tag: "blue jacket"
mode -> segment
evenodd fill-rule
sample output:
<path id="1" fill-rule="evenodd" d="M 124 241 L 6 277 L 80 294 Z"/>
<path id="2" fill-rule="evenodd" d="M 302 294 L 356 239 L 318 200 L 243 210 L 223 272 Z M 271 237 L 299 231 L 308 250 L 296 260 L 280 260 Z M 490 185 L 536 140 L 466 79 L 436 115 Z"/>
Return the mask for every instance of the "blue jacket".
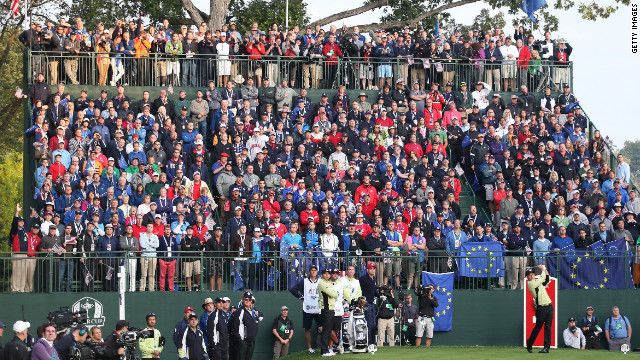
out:
<path id="1" fill-rule="evenodd" d="M 392 58 L 396 57 L 395 56 L 394 47 L 389 43 L 387 43 L 386 46 L 382 44 L 379 44 L 375 49 L 375 54 L 377 58 L 378 56 L 378 62 L 383 63 L 389 63 L 393 61 Z M 383 54 L 383 50 L 387 49 L 387 54 Z"/>

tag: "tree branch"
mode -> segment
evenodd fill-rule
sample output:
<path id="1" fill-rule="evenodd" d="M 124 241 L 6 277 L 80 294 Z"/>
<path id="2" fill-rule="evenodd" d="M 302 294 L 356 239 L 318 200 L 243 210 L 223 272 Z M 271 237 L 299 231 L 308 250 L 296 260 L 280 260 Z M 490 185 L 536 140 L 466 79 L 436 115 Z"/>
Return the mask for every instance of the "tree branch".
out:
<path id="1" fill-rule="evenodd" d="M 316 25 L 325 26 L 323 25 L 329 24 L 338 20 L 354 16 L 372 10 L 388 5 L 389 0 L 378 0 L 364 5 L 360 7 L 344 11 L 318 20 L 308 25 L 313 28 Z"/>
<path id="2" fill-rule="evenodd" d="M 2 58 L 0 60 L 0 73 L 6 63 L 6 60 L 10 52 L 10 50 L 12 46 L 16 36 L 17 35 L 24 20 L 24 15 L 22 15 L 18 24 L 12 31 L 8 40 L 5 48 L 2 54 Z"/>
<path id="3" fill-rule="evenodd" d="M 461 6 L 480 1 L 481 0 L 460 0 L 455 2 L 443 5 L 430 11 L 428 11 L 415 18 L 405 21 L 392 21 L 381 23 L 374 23 L 362 25 L 357 26 L 362 32 L 369 31 L 379 28 L 397 28 L 405 26 L 415 26 L 419 22 L 428 17 L 446 10 Z"/>
<path id="4" fill-rule="evenodd" d="M 203 19 L 208 19 L 208 16 L 200 11 L 193 3 L 191 0 L 180 0 L 181 3 L 195 24 L 199 24 L 206 20 Z M 211 0 L 209 1 L 213 2 L 216 0 Z"/>

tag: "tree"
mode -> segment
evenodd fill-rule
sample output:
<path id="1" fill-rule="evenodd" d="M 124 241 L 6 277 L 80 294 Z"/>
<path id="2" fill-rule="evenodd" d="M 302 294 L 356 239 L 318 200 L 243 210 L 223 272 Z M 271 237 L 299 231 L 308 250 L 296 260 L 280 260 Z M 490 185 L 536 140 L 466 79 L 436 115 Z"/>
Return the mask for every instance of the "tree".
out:
<path id="1" fill-rule="evenodd" d="M 257 22 L 262 30 L 266 30 L 274 23 L 284 26 L 286 22 L 285 0 L 273 0 L 269 2 L 262 0 L 251 0 L 246 4 L 242 1 L 235 1 L 231 8 L 231 14 L 229 20 L 236 21 L 236 29 L 242 34 L 246 33 L 250 29 L 253 22 Z M 302 1 L 292 1 L 289 1 L 289 28 L 296 26 L 302 27 L 309 23 L 309 17 L 307 13 L 306 4 Z"/>
<path id="2" fill-rule="evenodd" d="M 631 169 L 631 178 L 635 184 L 639 184 L 640 178 L 640 140 L 636 140 L 634 141 L 625 141 L 623 147 L 620 151 L 625 158 Z M 616 154 L 614 151 L 614 155 Z"/>

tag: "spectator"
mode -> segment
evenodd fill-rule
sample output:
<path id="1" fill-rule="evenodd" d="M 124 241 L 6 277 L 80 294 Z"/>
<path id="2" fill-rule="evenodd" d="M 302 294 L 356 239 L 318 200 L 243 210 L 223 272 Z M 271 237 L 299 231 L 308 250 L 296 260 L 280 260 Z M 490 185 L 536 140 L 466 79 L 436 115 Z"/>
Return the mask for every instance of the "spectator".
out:
<path id="1" fill-rule="evenodd" d="M 273 320 L 272 331 L 275 339 L 274 352 L 274 359 L 278 359 L 282 357 L 286 357 L 288 355 L 289 345 L 294 333 L 294 326 L 292 321 L 288 317 L 289 310 L 287 306 L 282 306 L 280 315 Z"/>
<path id="2" fill-rule="evenodd" d="M 568 319 L 568 323 L 567 328 L 563 331 L 563 335 L 565 346 L 571 348 L 584 350 L 586 345 L 586 340 L 585 336 L 580 328 L 576 326 L 576 319 L 572 317 Z"/>

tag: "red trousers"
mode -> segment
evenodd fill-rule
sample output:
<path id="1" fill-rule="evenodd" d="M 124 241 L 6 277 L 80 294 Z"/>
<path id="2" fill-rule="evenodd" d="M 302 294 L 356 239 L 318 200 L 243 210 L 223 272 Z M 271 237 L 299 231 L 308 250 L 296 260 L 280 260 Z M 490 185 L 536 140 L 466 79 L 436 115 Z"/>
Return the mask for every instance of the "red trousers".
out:
<path id="1" fill-rule="evenodd" d="M 159 258 L 160 276 L 159 280 L 160 284 L 160 291 L 165 291 L 165 277 L 168 277 L 169 291 L 174 291 L 174 278 L 176 266 L 176 260 L 170 261 L 166 261 Z"/>

